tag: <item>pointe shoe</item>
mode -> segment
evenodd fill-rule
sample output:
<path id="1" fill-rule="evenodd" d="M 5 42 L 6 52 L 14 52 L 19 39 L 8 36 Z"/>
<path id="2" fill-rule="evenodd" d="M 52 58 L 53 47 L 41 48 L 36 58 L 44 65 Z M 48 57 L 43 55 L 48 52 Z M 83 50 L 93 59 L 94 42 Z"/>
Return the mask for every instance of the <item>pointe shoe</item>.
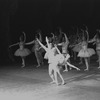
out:
<path id="1" fill-rule="evenodd" d="M 24 65 L 21 66 L 22 68 L 26 66 Z"/>
<path id="2" fill-rule="evenodd" d="M 66 69 L 62 72 L 67 72 L 69 70 Z"/>
<path id="3" fill-rule="evenodd" d="M 22 63 L 22 67 L 21 65 L 22 68 L 25 67 L 25 64 Z"/>
<path id="4" fill-rule="evenodd" d="M 62 85 L 65 85 L 65 82 L 62 82 Z"/>
<path id="5" fill-rule="evenodd" d="M 97 68 L 100 69 L 100 66 Z"/>
<path id="6" fill-rule="evenodd" d="M 79 70 L 81 69 L 77 68 L 78 71 L 81 71 Z"/>
<path id="7" fill-rule="evenodd" d="M 36 66 L 37 68 L 41 66 L 39 65 Z"/>
<path id="8" fill-rule="evenodd" d="M 90 69 L 84 69 L 84 71 L 88 71 Z"/>

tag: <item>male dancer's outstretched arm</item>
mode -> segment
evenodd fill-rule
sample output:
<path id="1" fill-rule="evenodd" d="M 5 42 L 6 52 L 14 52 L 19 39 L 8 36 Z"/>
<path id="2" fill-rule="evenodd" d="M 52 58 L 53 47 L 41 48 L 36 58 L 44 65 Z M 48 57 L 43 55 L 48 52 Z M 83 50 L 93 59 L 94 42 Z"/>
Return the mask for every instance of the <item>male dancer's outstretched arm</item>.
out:
<path id="1" fill-rule="evenodd" d="M 46 52 L 47 50 L 47 48 L 40 42 L 38 38 L 37 39 L 37 40 L 41 46 L 42 47 L 43 47 Z"/>

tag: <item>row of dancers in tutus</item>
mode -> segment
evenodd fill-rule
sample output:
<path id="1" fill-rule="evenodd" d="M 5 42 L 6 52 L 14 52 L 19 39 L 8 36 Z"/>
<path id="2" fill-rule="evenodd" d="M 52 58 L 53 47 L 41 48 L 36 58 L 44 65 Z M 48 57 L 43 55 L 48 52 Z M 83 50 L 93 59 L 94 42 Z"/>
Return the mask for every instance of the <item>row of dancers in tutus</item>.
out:
<path id="1" fill-rule="evenodd" d="M 43 41 L 42 37 L 41 30 L 37 31 L 36 36 L 35 34 L 35 39 L 33 41 L 26 43 L 26 37 L 25 32 L 19 37 L 20 41 L 17 43 L 10 45 L 9 48 L 13 47 L 11 46 L 19 45 L 19 48 L 15 51 L 14 55 L 16 56 L 20 56 L 22 59 L 22 67 L 25 67 L 25 57 L 31 54 L 31 50 L 30 50 L 27 48 L 25 48 L 25 45 L 29 45 L 33 44 L 32 52 L 34 52 L 36 57 L 37 63 L 38 64 L 37 67 L 41 66 L 43 63 L 43 59 L 47 59 L 48 60 L 49 68 L 48 67 L 49 74 L 52 80 L 51 84 L 52 83 L 57 83 L 55 84 L 59 85 L 57 78 L 57 75 L 59 75 L 62 81 L 62 84 L 65 84 L 64 80 L 60 72 L 60 68 L 63 66 L 65 66 L 65 70 L 63 71 L 68 71 L 67 66 L 70 66 L 70 68 L 74 68 L 78 70 L 80 70 L 80 69 L 72 64 L 71 65 L 69 50 L 68 51 L 69 47 L 74 53 L 77 53 L 77 57 L 79 57 L 81 62 L 82 62 L 82 59 L 84 59 L 86 67 L 84 70 L 89 70 L 89 66 L 90 58 L 92 55 L 97 54 L 98 58 L 99 65 L 98 68 L 100 68 L 100 40 L 99 36 L 100 30 L 97 30 L 96 34 L 95 35 L 92 39 L 89 39 L 88 27 L 87 29 L 87 27 L 84 29 L 80 29 L 80 33 L 78 30 L 77 33 L 72 37 L 70 37 L 68 38 L 66 33 L 63 32 L 61 28 L 59 28 L 59 32 L 55 35 L 54 33 L 51 33 L 51 36 L 47 36 L 45 37 L 45 41 Z M 95 50 L 93 48 L 89 48 L 88 45 L 90 43 L 92 43 L 94 46 L 96 43 L 96 53 Z M 42 53 L 45 53 L 44 58 L 42 54 Z M 45 44 L 43 43 L 46 42 Z"/>

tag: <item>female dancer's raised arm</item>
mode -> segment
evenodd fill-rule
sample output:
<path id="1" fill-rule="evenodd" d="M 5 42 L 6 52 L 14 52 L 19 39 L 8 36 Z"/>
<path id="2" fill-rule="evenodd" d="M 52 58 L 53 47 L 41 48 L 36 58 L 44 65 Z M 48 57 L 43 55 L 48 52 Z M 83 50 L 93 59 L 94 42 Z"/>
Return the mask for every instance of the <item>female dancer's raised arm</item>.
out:
<path id="1" fill-rule="evenodd" d="M 39 39 L 42 43 L 42 36 L 40 32 L 38 33 L 39 35 Z"/>
<path id="2" fill-rule="evenodd" d="M 69 44 L 69 41 L 67 35 L 64 33 L 63 33 L 65 37 L 65 42 Z"/>
<path id="3" fill-rule="evenodd" d="M 24 41 L 23 41 L 25 44 L 26 40 L 26 35 L 24 31 L 23 33 L 24 37 Z"/>
<path id="4" fill-rule="evenodd" d="M 55 36 L 51 31 L 52 37 L 54 40 Z"/>
<path id="5" fill-rule="evenodd" d="M 49 41 L 46 35 L 46 42 L 49 49 L 50 47 Z"/>

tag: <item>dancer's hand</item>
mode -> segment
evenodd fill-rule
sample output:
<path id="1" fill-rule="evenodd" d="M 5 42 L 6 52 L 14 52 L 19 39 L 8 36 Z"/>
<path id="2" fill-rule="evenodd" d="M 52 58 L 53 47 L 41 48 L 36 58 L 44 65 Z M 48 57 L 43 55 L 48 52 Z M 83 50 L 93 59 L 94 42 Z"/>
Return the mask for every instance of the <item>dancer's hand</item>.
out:
<path id="1" fill-rule="evenodd" d="M 49 42 L 48 39 L 47 35 L 46 38 L 46 42 Z"/>

